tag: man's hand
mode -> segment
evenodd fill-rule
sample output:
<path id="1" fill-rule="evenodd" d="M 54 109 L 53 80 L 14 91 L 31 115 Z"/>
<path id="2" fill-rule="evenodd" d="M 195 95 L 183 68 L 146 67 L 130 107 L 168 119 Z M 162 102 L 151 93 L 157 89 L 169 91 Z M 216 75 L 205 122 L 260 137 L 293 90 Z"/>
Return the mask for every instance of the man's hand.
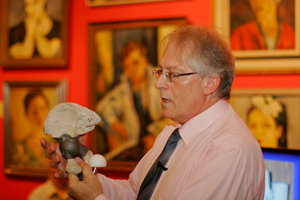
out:
<path id="1" fill-rule="evenodd" d="M 67 178 L 67 174 L 66 170 L 67 160 L 63 158 L 58 146 L 54 144 L 47 141 L 46 139 L 42 138 L 41 137 L 40 143 L 41 141 L 41 146 L 46 150 L 46 154 L 45 152 L 47 158 L 50 159 L 49 165 L 53 168 L 58 170 L 58 171 L 54 173 L 54 177 L 57 178 L 63 178 L 61 177 Z"/>
<path id="2" fill-rule="evenodd" d="M 103 189 L 101 184 L 93 173 L 91 168 L 88 164 L 83 161 L 80 164 L 84 178 L 84 180 L 80 181 L 76 175 L 69 173 L 68 176 L 69 181 L 68 186 L 67 193 L 73 198 L 77 200 L 93 200 L 99 195 L 103 193 Z"/>
<path id="3" fill-rule="evenodd" d="M 41 145 L 46 151 L 46 157 L 51 160 L 50 161 L 49 164 L 51 168 L 57 169 L 57 172 L 54 173 L 54 177 L 57 178 L 68 178 L 68 175 L 66 171 L 67 160 L 64 158 L 63 158 L 58 146 L 54 144 L 47 141 L 46 139 L 42 138 L 41 137 L 40 143 L 41 141 Z M 79 136 L 79 142 L 82 144 L 84 144 L 86 139 L 86 134 L 84 135 Z M 78 164 L 79 163 L 83 160 L 81 158 L 77 157 L 76 156 L 75 160 Z"/>

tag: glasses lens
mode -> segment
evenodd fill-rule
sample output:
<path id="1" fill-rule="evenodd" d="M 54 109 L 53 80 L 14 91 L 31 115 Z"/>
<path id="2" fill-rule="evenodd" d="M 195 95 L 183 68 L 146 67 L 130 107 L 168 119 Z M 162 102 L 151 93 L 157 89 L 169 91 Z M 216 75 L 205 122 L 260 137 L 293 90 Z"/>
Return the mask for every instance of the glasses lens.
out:
<path id="1" fill-rule="evenodd" d="M 162 71 L 160 70 L 153 70 L 152 73 L 153 78 L 157 79 L 162 75 L 164 80 L 167 82 L 174 82 L 174 77 L 172 76 L 168 73 L 162 73 Z"/>
<path id="2" fill-rule="evenodd" d="M 157 79 L 159 77 L 158 70 L 153 70 L 152 73 L 153 78 Z"/>
<path id="3" fill-rule="evenodd" d="M 169 74 L 167 74 L 168 82 L 174 82 L 174 78 L 175 80 L 174 76 L 173 76 Z"/>
<path id="4" fill-rule="evenodd" d="M 171 75 L 167 73 L 163 73 L 163 77 L 166 82 L 173 82 L 173 77 L 171 76 L 169 76 Z"/>

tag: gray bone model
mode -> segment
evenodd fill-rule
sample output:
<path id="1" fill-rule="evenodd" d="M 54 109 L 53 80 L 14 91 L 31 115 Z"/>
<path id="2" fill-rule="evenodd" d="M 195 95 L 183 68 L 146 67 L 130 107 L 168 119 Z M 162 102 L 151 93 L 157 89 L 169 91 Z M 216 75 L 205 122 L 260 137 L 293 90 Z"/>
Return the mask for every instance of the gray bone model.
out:
<path id="1" fill-rule="evenodd" d="M 79 136 L 87 133 L 94 129 L 97 124 L 101 121 L 100 117 L 93 111 L 74 103 L 60 103 L 50 110 L 44 123 L 44 134 L 50 134 L 55 140 L 59 142 L 59 146 L 63 157 L 67 158 L 67 164 L 66 168 L 67 172 L 75 174 L 81 174 L 81 167 L 75 162 L 74 157 L 81 157 L 87 163 L 88 163 L 93 154 L 89 149 L 78 141 Z"/>

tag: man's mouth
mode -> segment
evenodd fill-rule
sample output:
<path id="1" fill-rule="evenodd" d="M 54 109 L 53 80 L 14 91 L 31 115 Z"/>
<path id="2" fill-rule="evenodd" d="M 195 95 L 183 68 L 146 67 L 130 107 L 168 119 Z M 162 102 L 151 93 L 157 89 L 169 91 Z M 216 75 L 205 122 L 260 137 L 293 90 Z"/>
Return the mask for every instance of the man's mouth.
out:
<path id="1" fill-rule="evenodd" d="M 162 98 L 162 102 L 167 103 L 172 101 L 170 99 Z"/>

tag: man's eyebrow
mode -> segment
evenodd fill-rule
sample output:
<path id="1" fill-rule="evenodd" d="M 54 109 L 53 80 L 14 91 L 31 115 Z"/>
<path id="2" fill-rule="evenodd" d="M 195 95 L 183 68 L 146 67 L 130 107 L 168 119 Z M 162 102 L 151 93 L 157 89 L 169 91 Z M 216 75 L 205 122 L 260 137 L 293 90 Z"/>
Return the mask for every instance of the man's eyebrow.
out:
<path id="1" fill-rule="evenodd" d="M 168 66 L 164 67 L 165 69 L 169 71 L 175 69 L 179 68 L 177 67 L 179 66 Z M 163 68 L 160 64 L 159 67 L 159 69 L 163 69 Z"/>

